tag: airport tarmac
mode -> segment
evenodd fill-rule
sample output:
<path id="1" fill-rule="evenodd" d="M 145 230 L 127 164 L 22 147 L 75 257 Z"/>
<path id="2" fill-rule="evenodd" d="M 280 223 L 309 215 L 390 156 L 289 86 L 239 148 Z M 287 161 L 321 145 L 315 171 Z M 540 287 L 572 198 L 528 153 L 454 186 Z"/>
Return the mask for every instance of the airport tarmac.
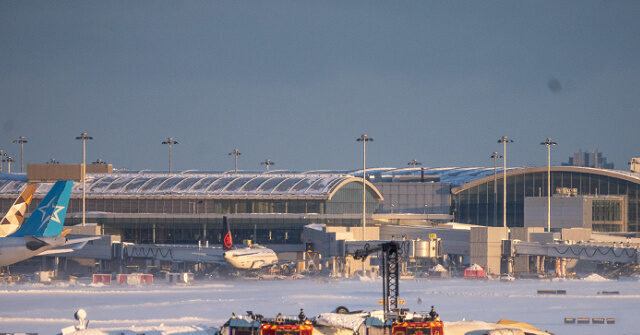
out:
<path id="1" fill-rule="evenodd" d="M 17 284 L 0 286 L 0 332 L 37 332 L 41 334 L 54 334 L 64 327 L 75 324 L 72 313 L 83 307 L 88 313 L 89 327 L 110 330 L 140 327 L 175 326 L 220 327 L 233 313 L 243 314 L 248 310 L 272 317 L 279 313 L 296 316 L 303 307 L 308 317 L 330 311 L 341 304 L 352 310 L 377 310 L 382 286 L 380 280 L 364 278 L 347 280 L 314 280 L 310 279 L 259 281 L 246 280 L 230 281 L 196 281 L 191 285 L 111 286 L 59 283 L 54 285 L 34 284 Z M 640 299 L 640 284 L 637 280 L 609 281 L 591 277 L 591 280 L 566 280 L 562 281 L 522 280 L 507 282 L 495 281 L 402 279 L 400 288 L 401 298 L 406 300 L 406 307 L 414 311 L 428 311 L 433 304 L 444 321 L 477 320 L 494 322 L 503 318 L 524 322 L 557 334 L 593 334 L 597 333 L 630 334 L 637 330 L 636 314 Z M 564 324 L 564 317 L 593 317 L 616 318 L 616 324 L 592 325 Z M 536 290 L 566 290 L 566 295 L 539 295 Z M 619 291 L 620 295 L 601 295 L 601 291 Z"/>

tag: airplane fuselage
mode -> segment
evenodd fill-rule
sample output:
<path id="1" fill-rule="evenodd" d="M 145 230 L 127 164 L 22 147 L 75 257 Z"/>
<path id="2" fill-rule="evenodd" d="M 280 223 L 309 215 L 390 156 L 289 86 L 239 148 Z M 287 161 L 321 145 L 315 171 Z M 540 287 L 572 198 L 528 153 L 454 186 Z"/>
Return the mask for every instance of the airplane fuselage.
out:
<path id="1" fill-rule="evenodd" d="M 251 270 L 259 269 L 277 263 L 278 259 L 276 253 L 272 250 L 255 244 L 254 246 L 229 250 L 225 251 L 223 256 L 226 261 L 234 267 L 238 269 Z"/>
<path id="2" fill-rule="evenodd" d="M 56 236 L 38 237 L 28 236 L 23 237 L 6 237 L 0 238 L 0 266 L 10 265 L 30 258 L 50 249 L 64 245 L 66 241 L 66 237 Z"/>

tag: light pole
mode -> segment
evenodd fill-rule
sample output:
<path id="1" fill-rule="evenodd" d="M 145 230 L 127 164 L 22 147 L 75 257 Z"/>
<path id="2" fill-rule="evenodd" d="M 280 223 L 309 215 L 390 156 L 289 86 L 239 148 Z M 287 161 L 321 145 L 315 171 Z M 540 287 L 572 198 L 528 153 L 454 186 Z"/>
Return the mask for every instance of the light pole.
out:
<path id="1" fill-rule="evenodd" d="M 75 138 L 78 140 L 82 140 L 82 164 L 81 168 L 82 190 L 82 208 L 83 206 L 82 215 L 82 226 L 86 225 L 86 185 L 86 141 L 94 139 L 85 132 L 84 132 L 79 136 Z"/>
<path id="2" fill-rule="evenodd" d="M 8 170 L 7 174 L 8 173 L 11 173 L 11 164 L 14 160 L 13 161 L 12 157 L 8 156 L 7 157 L 2 159 L 2 162 L 7 162 Z"/>
<path id="3" fill-rule="evenodd" d="M 548 160 L 547 169 L 548 167 L 547 184 L 547 232 L 550 232 L 550 213 L 551 191 L 551 183 L 550 176 L 551 178 L 550 169 L 550 150 L 551 146 L 553 146 L 557 145 L 557 142 L 553 142 L 550 138 L 546 138 L 545 142 L 542 142 L 539 144 L 547 146 L 547 151 L 548 155 L 547 156 Z"/>
<path id="4" fill-rule="evenodd" d="M 168 140 L 167 141 L 163 141 L 162 144 L 168 144 L 169 148 L 169 171 L 171 174 L 172 170 L 172 145 L 177 144 L 179 144 L 174 138 L 170 137 L 166 139 Z"/>
<path id="5" fill-rule="evenodd" d="M 363 185 L 363 200 L 362 221 L 362 241 L 365 241 L 366 219 L 366 142 L 372 142 L 373 138 L 369 138 L 367 134 L 363 134 L 355 141 L 363 143 L 363 173 L 362 177 Z"/>
<path id="6" fill-rule="evenodd" d="M 6 152 L 4 150 L 0 149 L 0 159 L 3 163 L 5 161 L 5 157 L 7 157 L 8 156 Z M 3 164 L 0 163 L 0 173 L 3 173 Z"/>
<path id="7" fill-rule="evenodd" d="M 407 165 L 414 167 L 414 168 L 418 166 L 418 165 L 422 165 L 422 163 L 417 161 L 418 160 L 414 159 L 413 160 L 408 162 Z"/>
<path id="8" fill-rule="evenodd" d="M 506 175 L 507 167 L 507 156 L 506 147 L 507 143 L 513 143 L 514 141 L 510 139 L 506 136 L 502 136 L 497 142 L 503 144 L 503 227 L 507 227 L 507 183 Z"/>
<path id="9" fill-rule="evenodd" d="M 267 159 L 259 164 L 266 166 L 266 168 L 267 172 L 268 172 L 271 165 L 275 165 L 275 162 L 272 161 L 268 159 Z"/>
<path id="10" fill-rule="evenodd" d="M 24 172 L 23 165 L 23 147 L 25 143 L 28 143 L 27 139 L 23 136 L 21 136 L 17 139 L 12 141 L 14 143 L 20 144 L 21 152 L 21 172 Z"/>
<path id="11" fill-rule="evenodd" d="M 241 155 L 237 148 L 234 148 L 232 152 L 228 153 L 229 156 L 233 155 L 234 157 L 234 173 L 238 174 L 237 173 L 237 160 L 239 155 Z"/>
<path id="12" fill-rule="evenodd" d="M 498 152 L 493 152 L 490 158 L 493 158 L 494 162 L 494 207 L 493 205 L 494 211 L 493 215 L 494 219 L 494 226 L 497 226 L 497 177 L 496 173 L 497 167 L 497 160 L 498 158 L 502 158 L 503 156 L 498 154 Z"/>

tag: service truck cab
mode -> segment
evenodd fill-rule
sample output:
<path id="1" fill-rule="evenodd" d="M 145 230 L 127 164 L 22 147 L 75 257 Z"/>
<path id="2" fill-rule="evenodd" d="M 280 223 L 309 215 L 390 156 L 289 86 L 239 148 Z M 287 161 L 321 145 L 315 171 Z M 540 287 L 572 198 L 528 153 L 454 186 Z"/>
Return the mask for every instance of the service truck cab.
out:
<path id="1" fill-rule="evenodd" d="M 394 322 L 392 326 L 392 335 L 444 335 L 443 328 L 443 323 L 440 321 L 427 321 L 423 322 Z"/>
<path id="2" fill-rule="evenodd" d="M 313 331 L 313 326 L 310 321 L 306 321 L 300 324 L 267 324 L 263 323 L 261 327 L 261 335 L 312 335 Z"/>

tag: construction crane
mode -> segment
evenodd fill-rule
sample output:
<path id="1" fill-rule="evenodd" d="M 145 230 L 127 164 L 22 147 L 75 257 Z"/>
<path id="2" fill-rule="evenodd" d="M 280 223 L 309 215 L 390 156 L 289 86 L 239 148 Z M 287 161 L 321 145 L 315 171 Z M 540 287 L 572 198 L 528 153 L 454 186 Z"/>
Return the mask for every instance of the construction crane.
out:
<path id="1" fill-rule="evenodd" d="M 371 246 L 367 243 L 362 249 L 354 250 L 353 255 L 354 259 L 359 260 L 363 260 L 372 254 L 381 252 L 382 264 L 381 263 L 383 290 L 383 307 L 385 318 L 391 312 L 398 312 L 399 282 L 399 253 L 401 253 L 400 242 L 394 241 L 387 241 Z"/>

